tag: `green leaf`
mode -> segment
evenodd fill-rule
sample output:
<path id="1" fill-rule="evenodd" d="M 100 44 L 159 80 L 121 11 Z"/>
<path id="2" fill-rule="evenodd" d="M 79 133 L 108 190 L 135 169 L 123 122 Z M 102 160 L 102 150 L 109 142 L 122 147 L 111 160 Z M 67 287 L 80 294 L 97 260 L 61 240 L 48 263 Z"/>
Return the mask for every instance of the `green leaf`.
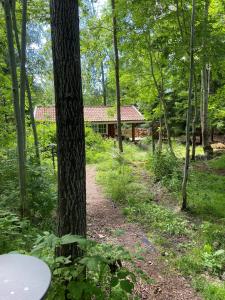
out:
<path id="1" fill-rule="evenodd" d="M 131 294 L 134 287 L 134 285 L 131 281 L 127 280 L 122 280 L 121 282 L 120 280 L 120 285 L 123 290 L 130 294 Z"/>

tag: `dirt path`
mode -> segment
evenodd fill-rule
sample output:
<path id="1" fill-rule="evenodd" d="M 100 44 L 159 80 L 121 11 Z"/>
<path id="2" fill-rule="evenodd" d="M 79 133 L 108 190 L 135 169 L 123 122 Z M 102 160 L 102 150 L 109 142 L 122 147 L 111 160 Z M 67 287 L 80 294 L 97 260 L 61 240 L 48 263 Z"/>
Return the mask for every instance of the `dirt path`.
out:
<path id="1" fill-rule="evenodd" d="M 87 199 L 88 221 L 88 228 L 89 236 L 99 241 L 120 244 L 124 246 L 132 252 L 139 243 L 145 252 L 143 262 L 138 262 L 138 267 L 147 272 L 154 281 L 153 285 L 144 285 L 140 282 L 137 286 L 137 290 L 141 292 L 142 299 L 150 299 L 165 300 L 169 299 L 174 300 L 199 300 L 202 298 L 198 297 L 184 277 L 178 274 L 167 265 L 165 261 L 162 260 L 162 256 L 146 237 L 144 232 L 140 227 L 135 224 L 128 223 L 119 210 L 110 200 L 106 199 L 100 186 L 97 185 L 95 180 L 96 174 L 96 169 L 92 166 L 87 166 Z"/>

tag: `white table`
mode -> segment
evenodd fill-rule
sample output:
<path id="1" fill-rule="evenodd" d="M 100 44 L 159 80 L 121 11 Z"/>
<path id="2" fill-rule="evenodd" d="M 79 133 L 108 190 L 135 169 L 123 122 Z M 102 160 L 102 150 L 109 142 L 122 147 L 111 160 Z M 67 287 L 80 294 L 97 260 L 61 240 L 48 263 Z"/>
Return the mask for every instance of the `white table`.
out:
<path id="1" fill-rule="evenodd" d="M 49 268 L 46 263 L 35 257 L 17 254 L 5 254 L 0 256 L 0 300 L 41 300 L 45 295 L 50 285 L 51 279 L 51 273 Z"/>

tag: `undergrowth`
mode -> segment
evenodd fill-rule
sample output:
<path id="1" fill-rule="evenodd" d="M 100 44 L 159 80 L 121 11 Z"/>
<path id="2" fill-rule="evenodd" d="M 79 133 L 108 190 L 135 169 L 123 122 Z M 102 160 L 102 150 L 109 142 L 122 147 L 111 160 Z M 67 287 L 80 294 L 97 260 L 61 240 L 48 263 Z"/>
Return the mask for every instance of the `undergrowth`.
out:
<path id="1" fill-rule="evenodd" d="M 207 300 L 225 300 L 225 290 L 223 282 L 225 279 L 225 242 L 224 187 L 225 189 L 224 177 L 218 175 L 200 172 L 195 170 L 194 166 L 190 169 L 191 173 L 188 188 L 189 209 L 189 214 L 181 214 L 165 207 L 159 201 L 158 205 L 154 200 L 154 196 L 151 193 L 151 187 L 147 186 L 153 182 L 146 183 L 142 181 L 137 171 L 138 161 L 136 161 L 127 154 L 126 149 L 124 154 L 117 154 L 109 155 L 105 161 L 98 164 L 98 180 L 103 186 L 105 191 L 112 200 L 119 202 L 122 206 L 123 212 L 129 220 L 141 223 L 160 243 L 171 254 L 170 259 L 184 275 L 190 277 L 195 287 L 203 296 Z M 180 191 L 182 176 L 182 160 L 176 158 L 166 151 L 149 157 L 147 161 L 147 168 L 154 177 L 154 181 L 159 181 L 169 189 L 172 194 L 176 193 L 175 201 L 179 200 Z M 210 162 L 210 165 L 218 169 L 223 160 L 221 157 L 218 163 Z"/>

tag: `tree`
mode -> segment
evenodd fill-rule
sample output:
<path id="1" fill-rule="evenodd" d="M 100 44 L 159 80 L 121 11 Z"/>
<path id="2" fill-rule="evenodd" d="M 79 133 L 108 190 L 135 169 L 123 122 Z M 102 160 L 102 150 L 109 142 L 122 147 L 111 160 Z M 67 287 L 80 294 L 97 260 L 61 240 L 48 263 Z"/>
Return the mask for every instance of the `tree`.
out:
<path id="1" fill-rule="evenodd" d="M 66 234 L 74 234 L 84 236 L 86 235 L 86 193 L 85 170 L 85 144 L 84 127 L 83 104 L 81 74 L 80 48 L 78 0 L 67 0 L 63 1 L 55 0 L 51 0 L 50 4 L 51 14 L 52 45 L 55 94 L 56 110 L 57 140 L 58 164 L 58 233 L 60 237 Z M 59 255 L 69 256 L 70 254 L 73 259 L 82 253 L 75 244 L 62 247 L 59 251 Z"/>
<path id="2" fill-rule="evenodd" d="M 111 3 L 112 7 L 113 21 L 113 41 L 114 45 L 115 61 L 115 69 L 116 89 L 116 94 L 117 102 L 116 100 L 117 106 L 117 130 L 119 147 L 119 151 L 122 152 L 123 152 L 122 136 L 121 125 L 121 101 L 120 86 L 120 82 L 119 63 L 119 54 L 118 50 L 117 31 L 117 22 L 115 8 L 115 0 L 112 0 Z"/>
<path id="3" fill-rule="evenodd" d="M 13 96 L 14 112 L 16 124 L 17 138 L 18 157 L 19 157 L 18 161 L 19 167 L 19 185 L 20 189 L 21 207 L 21 216 L 24 217 L 27 211 L 26 194 L 26 174 L 25 151 L 25 146 L 24 139 L 25 141 L 23 126 L 23 122 L 21 116 L 20 102 L 19 93 L 18 79 L 17 75 L 16 60 L 14 45 L 13 33 L 12 26 L 12 19 L 9 0 L 5 0 L 4 3 L 6 28 L 8 45 L 9 58 L 11 73 L 12 88 Z"/>
<path id="4" fill-rule="evenodd" d="M 209 159 L 212 155 L 213 150 L 209 142 L 208 118 L 208 106 L 209 90 L 208 86 L 209 86 L 208 78 L 207 61 L 207 50 L 208 28 L 208 14 L 210 1 L 209 0 L 205 0 L 204 18 L 203 31 L 203 42 L 202 49 L 203 53 L 202 70 L 202 122 L 201 120 L 202 126 L 202 140 L 204 153 L 207 159 Z"/>
<path id="5" fill-rule="evenodd" d="M 185 160 L 184 171 L 182 187 L 182 210 L 185 210 L 187 207 L 187 188 L 188 174 L 190 159 L 190 127 L 191 123 L 192 107 L 192 96 L 193 90 L 194 68 L 194 53 L 195 31 L 195 0 L 192 0 L 192 15 L 191 28 L 190 49 L 190 76 L 189 80 L 188 101 L 187 115 L 186 128 L 186 151 Z"/>

